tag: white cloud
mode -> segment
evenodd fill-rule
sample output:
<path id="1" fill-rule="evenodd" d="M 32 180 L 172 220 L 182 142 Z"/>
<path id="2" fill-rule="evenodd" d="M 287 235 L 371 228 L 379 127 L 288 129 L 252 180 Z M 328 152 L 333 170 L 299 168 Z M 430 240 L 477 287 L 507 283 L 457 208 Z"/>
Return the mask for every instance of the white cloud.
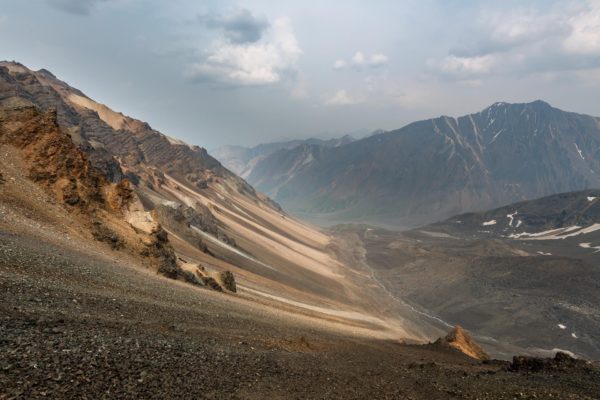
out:
<path id="1" fill-rule="evenodd" d="M 388 63 L 388 59 L 384 54 L 378 53 L 377 54 L 373 54 L 370 59 L 370 66 L 376 67 L 384 65 Z"/>
<path id="2" fill-rule="evenodd" d="M 450 75 L 463 76 L 484 75 L 490 73 L 495 61 L 494 56 L 490 55 L 467 57 L 460 57 L 453 55 L 451 55 L 444 58 L 437 66 L 443 72 Z M 432 63 L 435 67 L 435 62 Z"/>
<path id="3" fill-rule="evenodd" d="M 570 53 L 589 55 L 600 55 L 600 1 L 589 1 L 586 9 L 568 19 L 568 23 L 571 29 L 570 34 L 565 39 L 563 43 L 565 50 Z"/>
<path id="4" fill-rule="evenodd" d="M 503 47 L 518 46 L 537 41 L 548 39 L 568 32 L 568 27 L 564 20 L 564 15 L 553 12 L 548 14 L 542 14 L 530 9 L 518 9 L 513 11 L 498 13 L 490 15 L 483 19 L 484 29 L 489 30 L 487 39 L 492 48 L 497 47 Z"/>
<path id="5" fill-rule="evenodd" d="M 359 70 L 367 68 L 378 68 L 383 66 L 388 63 L 388 57 L 381 53 L 377 53 L 367 56 L 360 51 L 357 51 L 353 56 L 349 62 L 341 59 L 335 61 L 333 66 L 335 70 L 345 69 L 351 67 Z"/>
<path id="6" fill-rule="evenodd" d="M 262 40 L 252 43 L 239 43 L 228 40 L 220 40 L 214 43 L 211 49 L 207 51 L 204 59 L 200 62 L 193 64 L 188 72 L 188 76 L 195 79 L 243 86 L 276 84 L 297 74 L 296 65 L 298 59 L 302 53 L 292 29 L 289 18 L 278 18 L 273 23 L 271 27 L 263 36 Z"/>
<path id="7" fill-rule="evenodd" d="M 325 105 L 332 106 L 338 106 L 351 105 L 358 104 L 364 102 L 364 98 L 357 96 L 352 96 L 348 94 L 346 90 L 342 89 L 337 91 L 336 93 L 325 101 Z"/>
<path id="8" fill-rule="evenodd" d="M 566 71 L 582 71 L 600 67 L 600 0 L 586 0 L 568 3 L 557 3 L 553 6 L 544 8 L 501 9 L 491 13 L 488 11 L 480 16 L 481 24 L 477 27 L 478 31 L 472 34 L 474 41 L 451 51 L 448 56 L 427 61 L 429 68 L 440 76 L 458 81 L 477 80 L 485 76 L 504 74 L 522 75 L 527 74 L 546 74 L 559 73 L 563 77 Z"/>
<path id="9" fill-rule="evenodd" d="M 343 60 L 335 60 L 333 68 L 336 69 L 343 69 L 347 67 L 347 62 Z"/>
<path id="10" fill-rule="evenodd" d="M 366 59 L 362 52 L 358 51 L 357 51 L 352 58 L 352 64 L 356 66 L 361 66 L 365 64 L 366 64 Z"/>

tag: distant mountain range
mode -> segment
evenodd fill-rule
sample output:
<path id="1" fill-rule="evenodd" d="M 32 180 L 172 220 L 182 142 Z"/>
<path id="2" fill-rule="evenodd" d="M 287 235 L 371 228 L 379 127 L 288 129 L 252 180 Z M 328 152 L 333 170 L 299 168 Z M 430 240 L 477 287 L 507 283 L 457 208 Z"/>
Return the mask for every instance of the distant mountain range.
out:
<path id="1" fill-rule="evenodd" d="M 291 150 L 299 146 L 311 145 L 321 147 L 335 147 L 350 143 L 355 139 L 349 135 L 345 135 L 342 137 L 327 140 L 312 138 L 260 144 L 254 147 L 234 146 L 236 145 L 223 146 L 211 151 L 211 155 L 218 159 L 226 167 L 241 177 L 245 178 L 252 174 L 253 167 L 269 156 L 281 150 Z"/>
<path id="2" fill-rule="evenodd" d="M 496 103 L 480 112 L 456 118 L 446 116 L 412 123 L 400 129 L 378 134 L 337 146 L 308 143 L 274 152 L 255 161 L 244 177 L 249 183 L 275 200 L 287 210 L 319 223 L 364 222 L 397 228 L 407 228 L 426 224 L 468 211 L 480 211 L 523 200 L 537 198 L 557 193 L 600 187 L 600 118 L 560 110 L 540 100 L 523 104 Z"/>

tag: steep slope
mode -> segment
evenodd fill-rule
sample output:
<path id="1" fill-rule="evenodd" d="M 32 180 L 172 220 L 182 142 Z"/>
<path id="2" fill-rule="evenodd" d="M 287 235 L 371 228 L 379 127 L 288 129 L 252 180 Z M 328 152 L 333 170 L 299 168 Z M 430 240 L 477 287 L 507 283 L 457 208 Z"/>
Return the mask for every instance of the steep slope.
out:
<path id="1" fill-rule="evenodd" d="M 1 98 L 0 103 L 0 145 L 7 159 L 0 163 L 3 170 L 11 170 L 10 184 L 5 184 L 2 191 L 2 203 L 15 206 L 19 214 L 24 209 L 30 209 L 31 213 L 26 213 L 26 218 L 57 219 L 40 208 L 44 206 L 39 198 L 28 196 L 27 192 L 36 190 L 33 186 L 40 186 L 46 193 L 39 195 L 45 201 L 55 205 L 55 214 L 69 213 L 72 217 L 71 225 L 77 227 L 78 235 L 83 235 L 82 240 L 91 239 L 106 243 L 114 250 L 121 250 L 138 257 L 144 266 L 151 266 L 160 273 L 172 279 L 190 280 L 177 263 L 174 251 L 160 225 L 141 209 L 140 201 L 127 180 L 111 184 L 104 174 L 92 168 L 85 154 L 75 146 L 70 137 L 58 125 L 56 111 L 51 109 L 42 114 L 35 106 L 11 107 L 12 98 Z M 21 166 L 20 170 L 15 170 L 15 164 Z"/>
<path id="2" fill-rule="evenodd" d="M 121 184 L 125 177 L 136 200 L 131 210 L 123 215 L 124 222 L 138 230 L 146 230 L 160 239 L 168 239 L 176 258 L 176 274 L 196 283 L 216 287 L 233 287 L 228 271 L 234 273 L 237 295 L 259 303 L 275 302 L 283 309 L 302 314 L 318 315 L 321 320 L 352 327 L 353 331 L 389 338 L 401 337 L 410 340 L 423 340 L 439 334 L 441 328 L 427 321 L 390 297 L 372 282 L 359 254 L 355 254 L 350 244 L 289 217 L 272 201 L 225 168 L 202 148 L 185 144 L 154 130 L 147 124 L 120 114 L 94 101 L 44 70 L 32 71 L 18 63 L 5 63 L 0 64 L 0 96 L 7 108 L 35 107 L 43 112 L 52 108 L 58 126 L 89 160 L 91 171 L 106 176 L 108 181 Z"/>
<path id="3" fill-rule="evenodd" d="M 211 151 L 212 155 L 221 162 L 229 169 L 243 178 L 246 179 L 253 174 L 254 167 L 267 157 L 281 150 L 292 150 L 300 146 L 337 147 L 354 141 L 353 137 L 349 135 L 342 136 L 344 137 L 325 140 L 313 138 L 302 140 L 295 140 L 283 142 L 277 142 L 261 144 L 250 148 L 241 146 L 223 146 Z"/>
<path id="4" fill-rule="evenodd" d="M 248 181 L 293 212 L 320 221 L 340 222 L 357 221 L 376 223 L 397 228 L 426 224 L 468 211 L 479 211 L 521 200 L 531 199 L 555 193 L 600 187 L 600 119 L 593 117 L 559 110 L 541 101 L 525 104 L 497 103 L 480 112 L 458 118 L 444 117 L 416 122 L 398 130 L 373 136 L 334 148 L 326 148 L 286 180 L 282 179 L 290 169 L 287 160 L 296 158 L 294 150 L 271 155 L 253 168 L 264 173 L 248 175 Z"/>

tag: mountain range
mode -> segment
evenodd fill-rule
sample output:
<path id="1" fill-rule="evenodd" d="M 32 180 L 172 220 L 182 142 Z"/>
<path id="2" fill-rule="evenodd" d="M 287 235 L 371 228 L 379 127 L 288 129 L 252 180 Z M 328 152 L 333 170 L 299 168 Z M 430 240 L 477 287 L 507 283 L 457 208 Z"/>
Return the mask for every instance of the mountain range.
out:
<path id="1" fill-rule="evenodd" d="M 281 142 L 265 143 L 252 147 L 234 146 L 232 145 L 220 147 L 210 152 L 215 158 L 222 162 L 224 166 L 242 178 L 246 178 L 252 174 L 253 167 L 263 160 L 274 153 L 287 150 L 293 149 L 299 146 L 310 145 L 322 147 L 337 147 L 354 141 L 353 137 L 349 135 L 345 135 L 341 137 L 327 140 L 313 138 L 307 139 L 300 139 Z"/>
<path id="2" fill-rule="evenodd" d="M 292 213 L 325 224 L 344 222 L 360 222 L 395 228 L 407 228 L 426 224 L 468 211 L 481 211 L 518 201 L 537 198 L 557 193 L 600 187 L 600 118 L 559 110 L 542 101 L 519 104 L 497 103 L 479 112 L 456 118 L 446 116 L 415 122 L 397 130 L 382 133 L 335 147 L 307 143 L 279 150 L 259 160 L 244 177 L 251 184 L 268 195 Z"/>
<path id="3" fill-rule="evenodd" d="M 449 396 L 506 398 L 505 394 L 526 392 L 534 397 L 592 398 L 598 391 L 600 366 L 578 358 L 597 358 L 600 351 L 598 336 L 599 190 L 570 192 L 475 213 L 463 214 L 420 228 L 401 232 L 350 223 L 326 230 L 299 220 L 199 147 L 165 135 L 144 122 L 110 109 L 45 70 L 34 71 L 16 62 L 0 62 L 0 292 L 4 294 L 0 307 L 0 398 L 78 398 L 82 396 L 128 398 L 400 398 L 443 399 Z M 525 105 L 497 104 L 480 114 L 455 120 L 444 117 L 355 141 L 348 137 L 330 141 L 308 140 L 250 149 L 230 149 L 231 160 L 248 160 L 247 180 L 258 179 L 287 204 L 315 197 L 314 188 L 319 187 L 319 212 L 330 215 L 362 212 L 369 217 L 387 215 L 406 222 L 407 207 L 421 223 L 461 208 L 478 208 L 464 199 L 494 201 L 551 190 L 595 184 L 598 119 L 559 111 L 542 102 Z M 492 132 L 500 126 L 519 126 L 521 119 L 548 122 L 547 131 L 524 133 L 517 128 Z M 536 145 L 545 149 L 534 156 L 526 152 Z M 527 172 L 509 163 L 524 160 Z M 393 199 L 404 199 L 389 212 Z"/>

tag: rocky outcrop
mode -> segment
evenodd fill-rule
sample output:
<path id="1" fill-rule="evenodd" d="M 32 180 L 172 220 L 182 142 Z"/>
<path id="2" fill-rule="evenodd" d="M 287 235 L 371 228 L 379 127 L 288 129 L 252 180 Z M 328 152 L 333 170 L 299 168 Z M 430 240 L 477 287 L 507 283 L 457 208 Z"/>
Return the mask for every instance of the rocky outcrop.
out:
<path id="1" fill-rule="evenodd" d="M 30 179 L 44 186 L 54 194 L 58 200 L 70 206 L 87 207 L 98 206 L 104 204 L 103 189 L 107 182 L 101 174 L 93 170 L 85 155 L 73 144 L 71 137 L 59 128 L 55 108 L 41 114 L 35 106 L 14 108 L 3 108 L 0 117 L 0 141 L 14 146 L 22 150 L 28 165 Z"/>
<path id="2" fill-rule="evenodd" d="M 556 353 L 554 358 L 543 358 L 524 356 L 514 356 L 512 362 L 508 368 L 509 371 L 516 372 L 522 372 L 567 371 L 576 368 L 588 368 L 592 365 L 590 362 L 583 360 L 579 360 L 564 352 L 558 352 Z"/>
<path id="3" fill-rule="evenodd" d="M 223 232 L 219 225 L 217 220 L 209 209 L 202 204 L 196 203 L 194 208 L 179 204 L 162 204 L 157 206 L 153 213 L 158 221 L 169 230 L 177 231 L 179 235 L 185 238 L 191 243 L 197 243 L 199 249 L 207 253 L 208 249 L 201 236 L 195 229 L 199 230 L 206 233 L 231 246 L 236 246 L 235 240 Z"/>
<path id="4" fill-rule="evenodd" d="M 94 101 L 45 70 L 33 71 L 16 62 L 0 62 L 0 142 L 16 147 L 26 160 L 29 178 L 49 191 L 60 204 L 77 213 L 79 219 L 87 226 L 92 237 L 116 250 L 122 250 L 143 257 L 143 263 L 149 263 L 165 276 L 222 290 L 221 286 L 213 277 L 208 275 L 201 279 L 186 272 L 178 262 L 165 230 L 160 222 L 208 255 L 212 254 L 204 239 L 205 233 L 231 246 L 237 246 L 207 207 L 199 203 L 192 207 L 180 206 L 172 208 L 161 206 L 166 199 L 174 199 L 169 190 L 176 189 L 184 198 L 180 201 L 188 205 L 183 190 L 204 191 L 208 197 L 214 194 L 212 186 L 217 186 L 219 191 L 232 192 L 246 196 L 254 203 L 274 207 L 269 200 L 254 191 L 252 187 L 223 167 L 202 148 L 188 145 L 152 129 L 147 123 L 128 117 Z M 229 288 L 235 288 L 233 277 L 226 277 L 225 282 Z"/>
<path id="5" fill-rule="evenodd" d="M 229 271 L 222 271 L 217 274 L 217 278 L 216 279 L 219 284 L 224 288 L 231 292 L 236 292 L 236 283 L 234 275 Z"/>
<path id="6" fill-rule="evenodd" d="M 478 343 L 475 342 L 468 333 L 461 327 L 457 325 L 446 337 L 438 339 L 435 343 L 435 345 L 444 346 L 448 346 L 459 351 L 472 358 L 479 360 L 488 360 L 489 356 Z"/>

